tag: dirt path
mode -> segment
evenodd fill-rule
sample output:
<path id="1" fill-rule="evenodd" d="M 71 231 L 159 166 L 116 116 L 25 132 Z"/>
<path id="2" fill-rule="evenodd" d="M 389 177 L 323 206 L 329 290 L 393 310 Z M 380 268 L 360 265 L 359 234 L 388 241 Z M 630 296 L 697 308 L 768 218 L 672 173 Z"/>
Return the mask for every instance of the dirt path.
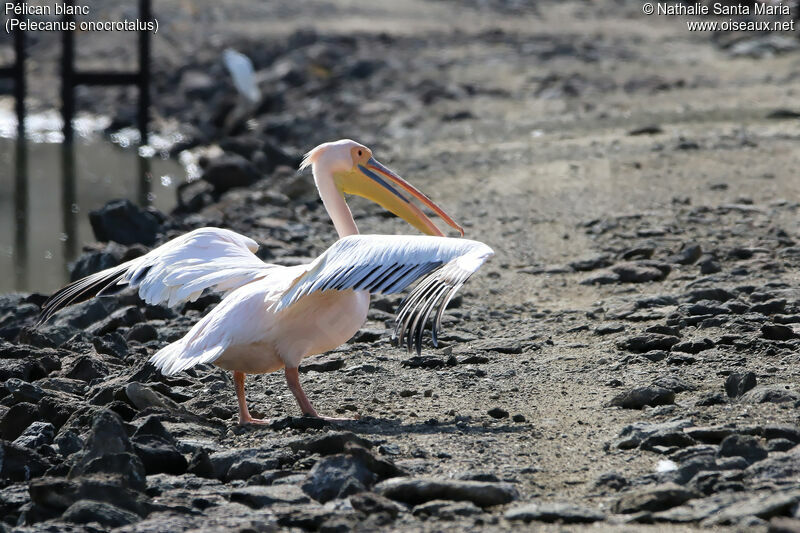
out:
<path id="1" fill-rule="evenodd" d="M 467 228 L 467 237 L 487 242 L 498 254 L 463 290 L 463 297 L 446 315 L 443 348 L 427 347 L 418 360 L 389 345 L 385 329 L 392 300 L 378 298 L 364 334 L 329 356 L 335 370 L 304 373 L 305 388 L 320 413 L 360 413 L 363 419 L 342 427 L 368 439 L 409 475 L 509 482 L 519 491 L 518 502 L 486 509 L 406 509 L 390 522 L 375 523 L 345 507 L 301 506 L 275 513 L 283 525 L 309 524 L 296 517 L 321 517 L 315 527 L 342 519 L 346 528 L 369 527 L 414 531 L 517 530 L 521 523 L 505 512 L 530 502 L 553 506 L 529 528 L 561 532 L 562 526 L 544 522 L 594 521 L 568 530 L 610 531 L 765 530 L 771 518 L 797 515 L 800 304 L 798 300 L 800 163 L 800 56 L 797 51 L 760 57 L 735 54 L 708 34 L 686 32 L 684 19 L 641 15 L 639 2 L 522 2 L 438 2 L 236 2 L 215 9 L 210 3 L 164 2 L 165 38 L 156 48 L 159 68 L 181 80 L 171 66 L 189 61 L 189 69 L 219 75 L 218 51 L 231 43 L 252 54 L 274 107 L 255 118 L 255 128 L 295 153 L 336 137 L 352 137 L 373 146 L 377 156 L 432 196 Z M 247 191 L 234 191 L 179 223 L 189 226 L 220 222 L 257 238 L 277 258 L 317 254 L 334 238 L 325 218 L 312 204 L 271 205 L 263 191 L 284 190 L 282 182 L 268 180 Z M 207 451 L 263 445 L 285 437 L 310 438 L 302 426 L 241 429 L 233 424 L 236 401 L 223 373 L 204 368 L 181 383 L 195 396 L 183 405 L 223 428 Z M 298 413 L 281 373 L 251 378 L 248 391 L 255 416 Z M 352 201 L 362 232 L 409 233 L 403 222 L 383 216 L 374 205 Z M 225 144 L 204 111 L 183 111 L 207 139 Z M 289 480 L 305 475 L 318 456 L 299 456 L 280 466 Z M 188 497 L 159 480 L 149 486 L 166 501 Z M 285 218 L 301 229 L 265 227 L 264 217 Z M 181 438 L 198 438 L 171 418 L 166 427 Z M 755 54 L 773 41 L 754 35 L 749 49 Z M 626 395 L 636 409 L 609 405 L 613 398 Z M 654 397 L 639 402 L 628 393 L 638 387 Z M 158 114 L 184 93 L 162 97 Z M 146 354 L 154 350 L 153 342 L 131 346 Z M 151 516 L 146 522 L 156 530 L 162 518 Z M 200 45 L 209 34 L 214 43 L 208 51 Z M 212 402 L 206 393 L 211 386 L 220 390 Z M 159 342 L 176 331 L 161 328 Z"/>
<path id="2" fill-rule="evenodd" d="M 775 360 L 750 353 L 732 367 L 724 356 L 679 367 L 668 363 L 625 364 L 615 342 L 660 321 L 626 322 L 622 333 L 600 336 L 593 333 L 615 310 L 652 295 L 684 295 L 701 276 L 697 265 L 678 266 L 663 283 L 584 285 L 589 274 L 571 271 L 566 263 L 612 250 L 612 262 L 627 249 L 650 243 L 658 259 L 677 253 L 682 244 L 696 242 L 718 256 L 728 247 L 753 245 L 757 235 L 737 232 L 737 222 L 723 221 L 707 235 L 693 227 L 680 227 L 671 219 L 696 207 L 750 202 L 762 211 L 755 226 L 779 225 L 797 239 L 798 153 L 799 121 L 768 118 L 777 109 L 796 109 L 800 64 L 796 54 L 761 59 L 737 58 L 713 45 L 708 35 L 688 34 L 679 19 L 640 17 L 634 5 L 597 4 L 552 3 L 521 19 L 462 10 L 452 18 L 464 33 L 447 43 L 435 39 L 407 66 L 414 75 L 441 64 L 441 78 L 454 85 L 473 85 L 488 93 L 465 100 L 444 100 L 426 109 L 408 109 L 371 135 L 392 146 L 388 162 L 421 184 L 468 225 L 468 235 L 496 248 L 497 257 L 468 288 L 463 302 L 472 319 L 457 325 L 484 341 L 524 345 L 520 354 L 485 352 L 490 362 L 458 371 L 409 370 L 400 367 L 401 355 L 385 346 L 346 364 L 360 365 L 378 356 L 387 357 L 385 381 L 366 380 L 342 393 L 364 406 L 386 386 L 391 408 L 368 413 L 379 418 L 395 414 L 402 422 L 389 433 L 410 452 L 422 448 L 428 457 L 420 471 L 451 476 L 477 469 L 519 484 L 530 499 L 583 502 L 609 511 L 617 493 L 593 485 L 603 472 L 617 471 L 630 480 L 653 473 L 662 455 L 605 448 L 626 425 L 642 420 L 653 423 L 688 417 L 697 425 L 797 423 L 796 410 L 735 402 L 714 408 L 694 406 L 704 394 L 721 392 L 728 372 L 761 368 L 759 383 L 797 383 L 796 352 L 789 348 L 776 368 L 762 370 Z M 697 390 L 678 394 L 675 406 L 640 411 L 606 407 L 619 391 L 646 385 L 665 374 L 689 381 Z M 753 271 L 741 278 L 726 275 L 736 265 L 724 262 L 723 273 L 707 283 L 727 287 L 780 281 L 796 287 L 796 267 L 773 276 Z M 453 2 L 418 7 L 422 33 L 448 32 L 448 24 L 430 26 Z M 585 230 L 591 220 L 615 220 L 621 216 L 635 217 L 622 222 L 612 245 Z M 718 337 L 740 331 L 732 324 L 706 330 L 684 330 L 685 337 Z M 526 418 L 524 423 L 491 420 L 486 411 L 495 405 Z M 370 219 L 370 232 L 403 231 L 396 221 Z M 326 386 L 313 393 L 328 411 L 340 403 Z M 480 427 L 461 432 L 452 426 L 459 416 L 470 416 Z M 369 26 L 403 34 L 409 29 L 380 22 Z M 636 228 L 672 224 L 650 236 Z M 653 530 L 683 530 L 692 526 L 658 524 Z M 453 353 L 470 353 L 469 343 L 454 343 Z M 419 393 L 403 401 L 394 393 L 408 389 Z M 634 130 L 655 125 L 652 134 L 631 135 Z M 447 450 L 447 457 L 436 461 L 434 450 Z M 435 418 L 441 430 L 420 424 Z M 413 470 L 419 458 L 399 462 Z M 264 379 L 279 390 L 279 376 Z M 433 400 L 424 399 L 421 388 L 433 392 Z M 341 31 L 335 20 L 321 26 Z M 769 209 L 783 200 L 789 209 Z M 460 112 L 464 120 L 447 120 Z"/>

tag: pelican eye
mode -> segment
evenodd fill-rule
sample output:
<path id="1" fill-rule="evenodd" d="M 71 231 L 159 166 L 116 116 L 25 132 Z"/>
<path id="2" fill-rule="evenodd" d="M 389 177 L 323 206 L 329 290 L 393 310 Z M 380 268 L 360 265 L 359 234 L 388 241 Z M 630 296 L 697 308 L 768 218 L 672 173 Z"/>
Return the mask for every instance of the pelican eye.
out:
<path id="1" fill-rule="evenodd" d="M 362 150 L 358 150 L 358 155 L 361 156 L 363 155 Z"/>

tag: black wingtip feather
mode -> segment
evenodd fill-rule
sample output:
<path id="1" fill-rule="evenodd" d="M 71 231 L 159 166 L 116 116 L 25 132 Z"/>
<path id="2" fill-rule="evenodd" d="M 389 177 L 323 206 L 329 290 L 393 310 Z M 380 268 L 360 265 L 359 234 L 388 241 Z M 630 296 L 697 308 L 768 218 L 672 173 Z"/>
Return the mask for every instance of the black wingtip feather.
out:
<path id="1" fill-rule="evenodd" d="M 451 263 L 436 269 L 424 278 L 420 282 L 400 305 L 395 322 L 395 326 L 392 336 L 392 340 L 401 347 L 405 343 L 410 354 L 413 349 L 420 356 L 425 328 L 430 322 L 431 339 L 434 346 L 438 346 L 438 338 L 444 311 L 456 293 L 463 285 L 473 272 L 461 269 L 457 264 Z M 436 313 L 432 316 L 434 309 Z"/>
<path id="2" fill-rule="evenodd" d="M 126 268 L 117 267 L 91 275 L 73 282 L 58 290 L 45 301 L 36 327 L 43 325 L 58 311 L 72 304 L 86 300 L 105 290 L 122 279 Z"/>
<path id="3" fill-rule="evenodd" d="M 431 322 L 432 341 L 434 346 L 438 346 L 438 332 L 440 325 L 440 317 L 444 310 L 442 306 L 446 306 L 450 299 L 454 287 L 436 276 L 432 276 L 420 283 L 401 304 L 392 337 L 401 348 L 405 342 L 409 354 L 415 350 L 417 355 L 421 355 L 423 337 L 427 324 Z M 431 321 L 431 313 L 439 307 L 437 313 Z"/>

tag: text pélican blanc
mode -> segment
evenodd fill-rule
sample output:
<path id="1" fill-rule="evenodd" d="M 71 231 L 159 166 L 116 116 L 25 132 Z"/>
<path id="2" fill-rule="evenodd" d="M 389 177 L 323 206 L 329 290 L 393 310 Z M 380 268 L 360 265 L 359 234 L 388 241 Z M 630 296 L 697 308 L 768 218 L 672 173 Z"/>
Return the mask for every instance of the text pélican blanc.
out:
<path id="1" fill-rule="evenodd" d="M 89 15 L 89 7 L 85 5 L 76 5 L 61 3 L 55 3 L 54 6 L 23 3 L 5 2 L 5 15 L 24 15 L 28 16 L 33 15 L 41 16 L 48 15 Z"/>
<path id="2" fill-rule="evenodd" d="M 7 21 L 6 30 L 11 31 L 17 30 L 26 31 L 78 31 L 147 31 L 152 32 L 156 30 L 156 22 L 147 20 L 93 21 L 55 20 L 37 20 L 12 18 Z M 85 16 L 90 14 L 90 6 L 58 3 L 52 5 L 5 2 L 4 7 L 5 14 L 10 17 L 27 16 Z"/>

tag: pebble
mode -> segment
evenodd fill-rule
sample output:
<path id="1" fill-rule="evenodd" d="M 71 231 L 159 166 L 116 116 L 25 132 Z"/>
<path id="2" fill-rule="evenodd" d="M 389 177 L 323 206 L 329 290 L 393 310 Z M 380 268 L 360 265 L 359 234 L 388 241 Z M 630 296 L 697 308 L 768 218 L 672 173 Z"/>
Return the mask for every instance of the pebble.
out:
<path id="1" fill-rule="evenodd" d="M 720 444 L 719 454 L 723 457 L 728 457 L 735 456 L 742 457 L 749 462 L 752 463 L 759 461 L 767 457 L 768 453 L 758 438 L 750 435 L 745 435 L 733 434 L 724 438 Z"/>
<path id="2" fill-rule="evenodd" d="M 582 272 L 583 271 L 590 271 L 611 266 L 611 261 L 608 255 L 603 254 L 593 256 L 582 259 L 575 260 L 569 263 L 569 267 L 576 271 Z"/>
<path id="3" fill-rule="evenodd" d="M 627 351 L 639 353 L 644 353 L 657 350 L 669 351 L 673 345 L 677 344 L 681 341 L 678 336 L 668 335 L 657 333 L 643 333 L 645 334 L 636 335 L 623 339 L 616 344 L 617 348 L 623 351 Z"/>
<path id="4" fill-rule="evenodd" d="M 642 283 L 654 281 L 660 281 L 666 278 L 671 271 L 671 267 L 667 264 L 646 260 L 644 261 L 635 261 L 619 263 L 612 267 L 611 271 L 619 277 L 619 281 L 625 283 Z"/>
<path id="5" fill-rule="evenodd" d="M 353 494 L 363 492 L 373 485 L 377 477 L 367 466 L 364 462 L 357 458 L 349 455 L 339 454 L 326 457 L 317 462 L 309 473 L 306 481 L 302 486 L 303 491 L 316 500 L 324 503 L 330 500 L 344 498 Z"/>
<path id="6" fill-rule="evenodd" d="M 670 434 L 678 432 L 683 432 L 684 429 L 692 427 L 694 423 L 689 419 L 680 419 L 672 421 L 660 423 L 638 422 L 623 427 L 618 436 L 618 440 L 614 442 L 614 447 L 621 449 L 630 449 L 638 447 L 647 439 L 654 436 Z"/>
<path id="7" fill-rule="evenodd" d="M 772 452 L 777 451 L 783 452 L 787 451 L 796 446 L 796 442 L 791 441 L 787 439 L 781 438 L 776 438 L 768 441 L 766 446 L 768 452 Z"/>
<path id="8" fill-rule="evenodd" d="M 609 403 L 610 406 L 615 406 L 630 409 L 641 409 L 647 406 L 656 406 L 673 404 L 675 400 L 675 392 L 661 387 L 652 385 L 645 387 L 638 387 L 622 393 L 614 397 Z"/>
<path id="9" fill-rule="evenodd" d="M 752 403 L 791 403 L 800 401 L 800 395 L 793 390 L 794 384 L 789 384 L 783 385 L 777 384 L 773 385 L 758 386 L 745 393 L 741 398 L 742 401 Z"/>
<path id="10" fill-rule="evenodd" d="M 509 503 L 519 498 L 518 492 L 511 484 L 473 481 L 465 481 L 431 477 L 432 478 L 395 478 L 384 481 L 375 486 L 376 492 L 391 499 L 412 505 L 417 505 L 433 500 L 469 501 L 480 507 L 487 507 Z"/>
<path id="11" fill-rule="evenodd" d="M 66 509 L 62 516 L 63 521 L 79 524 L 84 524 L 97 523 L 106 528 L 114 528 L 140 521 L 141 517 L 134 513 L 127 511 L 109 503 L 90 500 L 78 500 Z"/>
<path id="12" fill-rule="evenodd" d="M 753 305 L 749 308 L 749 312 L 762 314 L 768 316 L 782 313 L 786 310 L 787 301 L 784 299 L 774 299 Z"/>
<path id="13" fill-rule="evenodd" d="M 146 323 L 142 323 L 133 325 L 126 334 L 125 337 L 128 341 L 134 341 L 144 343 L 158 339 L 158 332 L 154 326 Z"/>
<path id="14" fill-rule="evenodd" d="M 628 480 L 620 474 L 616 472 L 609 472 L 602 474 L 595 480 L 594 485 L 595 488 L 603 488 L 607 487 L 613 490 L 618 491 L 627 486 L 628 484 Z"/>
<path id="15" fill-rule="evenodd" d="M 783 512 L 800 502 L 800 490 L 796 489 L 773 494 L 768 493 L 755 494 L 742 501 L 737 501 L 734 505 L 730 505 L 701 522 L 705 527 L 721 525 L 740 524 L 746 525 L 754 523 L 750 520 L 752 517 L 769 518 Z"/>
<path id="16" fill-rule="evenodd" d="M 139 427 L 133 437 L 132 442 L 135 452 L 141 459 L 147 475 L 166 473 L 176 475 L 184 474 L 189 466 L 185 457 L 178 451 L 176 442 L 159 421 L 151 416 L 146 423 Z"/>
<path id="17" fill-rule="evenodd" d="M 682 352 L 692 354 L 696 354 L 714 347 L 715 346 L 714 342 L 707 338 L 697 341 L 687 341 L 674 344 L 671 348 L 671 352 Z"/>
<path id="18" fill-rule="evenodd" d="M 507 418 L 509 415 L 508 411 L 500 407 L 494 407 L 486 412 L 493 418 L 498 419 Z"/>
<path id="19" fill-rule="evenodd" d="M 689 265 L 695 263 L 702 255 L 702 248 L 699 244 L 693 243 L 686 243 L 677 254 L 670 256 L 667 260 L 670 262 L 685 265 Z"/>
<path id="20" fill-rule="evenodd" d="M 295 505 L 300 504 L 306 504 L 311 502 L 310 498 L 305 494 L 301 488 L 294 485 L 286 484 L 266 486 L 259 485 L 236 488 L 230 492 L 230 500 L 234 502 L 242 503 L 254 509 L 259 509 L 277 504 Z"/>
<path id="21" fill-rule="evenodd" d="M 416 356 L 403 360 L 401 364 L 403 367 L 412 368 L 437 369 L 444 367 L 446 364 L 445 360 L 436 356 Z"/>
<path id="22" fill-rule="evenodd" d="M 720 263 L 716 258 L 712 256 L 707 255 L 701 257 L 698 262 L 700 269 L 700 273 L 704 275 L 709 275 L 721 272 L 722 271 L 722 267 Z"/>
<path id="23" fill-rule="evenodd" d="M 748 480 L 752 482 L 763 481 L 786 482 L 797 478 L 800 474 L 800 447 L 796 446 L 786 452 L 774 452 L 764 459 L 746 467 L 745 471 L 745 475 Z"/>
<path id="24" fill-rule="evenodd" d="M 386 513 L 392 518 L 396 518 L 400 513 L 405 511 L 405 507 L 389 499 L 374 493 L 368 492 L 363 492 L 350 496 L 349 500 L 353 508 L 367 515 L 373 515 L 379 513 Z"/>
<path id="25" fill-rule="evenodd" d="M 773 517 L 770 521 L 768 533 L 800 533 L 800 519 L 796 519 L 784 517 Z"/>
<path id="26" fill-rule="evenodd" d="M 478 515 L 482 514 L 483 510 L 470 501 L 461 501 L 433 500 L 422 504 L 414 506 L 412 510 L 412 514 L 417 517 L 426 518 L 434 516 L 444 520 L 455 520 L 459 517 Z"/>
<path id="27" fill-rule="evenodd" d="M 90 475 L 72 479 L 68 479 L 61 477 L 44 477 L 31 481 L 29 488 L 32 502 L 50 512 L 60 514 L 76 502 L 83 500 L 88 500 L 107 503 L 119 508 L 132 512 L 142 517 L 152 512 L 152 507 L 147 498 L 144 494 L 120 483 L 118 479 L 113 476 L 103 475 Z"/>
<path id="28" fill-rule="evenodd" d="M 594 330 L 595 334 L 600 336 L 607 335 L 624 331 L 627 327 L 621 323 L 608 323 L 596 327 Z"/>
<path id="29" fill-rule="evenodd" d="M 315 358 L 308 362 L 304 363 L 300 368 L 300 372 L 303 373 L 311 371 L 320 372 L 330 372 L 342 369 L 344 367 L 345 361 L 342 357 L 335 357 L 321 358 Z"/>
<path id="30" fill-rule="evenodd" d="M 21 379 L 15 378 L 10 378 L 3 383 L 3 388 L 10 394 L 15 402 L 27 402 L 33 404 L 35 404 L 41 400 L 44 395 L 44 392 L 40 386 L 22 381 Z"/>
<path id="31" fill-rule="evenodd" d="M 796 444 L 800 443 L 800 427 L 794 425 L 784 424 L 771 424 L 764 427 L 763 436 L 767 439 L 783 439 L 788 440 Z"/>
<path id="32" fill-rule="evenodd" d="M 606 516 L 600 511 L 587 507 L 570 503 L 560 502 L 537 502 L 508 510 L 505 514 L 506 519 L 512 521 L 523 521 L 527 523 L 534 521 L 551 523 L 555 522 L 567 524 L 582 523 L 591 523 L 604 520 Z"/>
<path id="33" fill-rule="evenodd" d="M 109 371 L 106 365 L 101 361 L 93 357 L 87 356 L 82 356 L 76 359 L 72 367 L 65 373 L 65 377 L 86 382 L 90 382 L 96 379 L 102 378 L 108 375 Z"/>
<path id="34" fill-rule="evenodd" d="M 764 324 L 761 328 L 761 334 L 765 339 L 781 341 L 786 341 L 795 338 L 797 335 L 792 327 L 782 324 L 770 323 L 768 324 Z"/>
<path id="35" fill-rule="evenodd" d="M 642 511 L 656 512 L 672 508 L 682 504 L 699 495 L 691 490 L 672 483 L 668 483 L 651 487 L 636 488 L 622 495 L 613 505 L 614 512 L 624 514 L 636 513 Z"/>
<path id="36" fill-rule="evenodd" d="M 91 429 L 82 452 L 76 455 L 75 461 L 69 471 L 68 477 L 72 478 L 95 473 L 104 473 L 111 474 L 120 479 L 122 485 L 138 490 L 144 490 L 146 485 L 144 465 L 134 451 L 123 422 L 119 416 L 111 410 L 105 409 L 93 416 Z"/>
<path id="37" fill-rule="evenodd" d="M 218 197 L 224 193 L 234 188 L 250 186 L 260 179 L 261 175 L 257 168 L 243 156 L 233 153 L 227 153 L 208 162 L 201 177 L 202 180 L 210 184 L 213 188 L 213 196 Z"/>
<path id="38" fill-rule="evenodd" d="M 703 393 L 694 404 L 697 406 L 705 407 L 724 404 L 728 402 L 727 397 L 721 393 Z"/>
<path id="39" fill-rule="evenodd" d="M 652 385 L 653 385 L 678 393 L 697 390 L 697 387 L 684 379 L 677 376 L 668 375 L 660 377 L 653 381 Z"/>
<path id="40" fill-rule="evenodd" d="M 321 435 L 315 436 L 288 443 L 289 448 L 296 452 L 302 450 L 311 453 L 317 453 L 323 455 L 327 455 L 344 452 L 349 444 L 354 444 L 366 448 L 372 448 L 373 444 L 372 442 L 351 432 L 340 432 L 332 431 Z"/>
<path id="41" fill-rule="evenodd" d="M 755 387 L 757 384 L 757 379 L 754 372 L 745 372 L 741 373 L 735 372 L 730 374 L 729 374 L 725 381 L 725 390 L 728 396 L 732 398 L 738 398 Z"/>

